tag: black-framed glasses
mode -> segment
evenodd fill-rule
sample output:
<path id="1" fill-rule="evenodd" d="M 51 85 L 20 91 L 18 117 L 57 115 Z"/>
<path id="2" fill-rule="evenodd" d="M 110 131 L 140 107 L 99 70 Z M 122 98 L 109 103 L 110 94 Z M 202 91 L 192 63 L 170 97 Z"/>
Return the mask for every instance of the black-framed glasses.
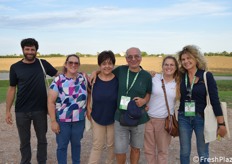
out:
<path id="1" fill-rule="evenodd" d="M 139 55 L 129 55 L 125 57 L 130 61 L 134 59 L 137 60 L 138 60 L 142 57 Z"/>
<path id="2" fill-rule="evenodd" d="M 79 64 L 79 62 L 67 61 L 68 65 L 73 66 L 71 65 L 78 66 Z"/>

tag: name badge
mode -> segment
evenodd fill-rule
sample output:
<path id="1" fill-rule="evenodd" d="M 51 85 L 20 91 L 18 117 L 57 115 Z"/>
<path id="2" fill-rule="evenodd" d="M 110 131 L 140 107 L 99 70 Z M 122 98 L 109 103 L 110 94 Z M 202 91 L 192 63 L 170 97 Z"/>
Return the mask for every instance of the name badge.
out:
<path id="1" fill-rule="evenodd" d="M 185 116 L 195 116 L 196 115 L 195 110 L 195 101 L 191 100 L 192 101 L 186 101 L 185 104 Z"/>
<path id="2" fill-rule="evenodd" d="M 119 108 L 123 110 L 127 110 L 127 106 L 129 102 L 131 99 L 130 97 L 126 96 L 121 96 L 121 98 Z"/>

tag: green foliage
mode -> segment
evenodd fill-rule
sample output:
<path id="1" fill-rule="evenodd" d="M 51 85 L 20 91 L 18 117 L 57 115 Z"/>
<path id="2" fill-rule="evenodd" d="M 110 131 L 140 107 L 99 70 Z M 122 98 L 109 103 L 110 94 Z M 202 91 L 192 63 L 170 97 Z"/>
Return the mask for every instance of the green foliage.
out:
<path id="1" fill-rule="evenodd" d="M 148 56 L 147 52 L 142 51 L 141 54 L 141 56 L 146 57 L 144 56 Z"/>
<path id="2" fill-rule="evenodd" d="M 53 54 L 41 55 L 37 55 L 37 56 L 45 58 L 54 57 L 64 57 L 66 55 L 61 54 L 57 53 L 59 54 Z"/>
<path id="3" fill-rule="evenodd" d="M 232 52 L 222 51 L 224 52 L 207 52 L 203 54 L 206 56 L 225 56 L 232 57 Z M 62 57 L 67 55 L 61 54 L 40 54 L 40 52 L 37 52 L 37 55 L 43 57 L 43 58 L 46 57 Z M 0 58 L 20 58 L 24 55 L 20 54 L 19 55 L 17 54 L 9 54 L 5 55 L 0 55 Z M 141 53 L 143 57 L 148 56 L 162 56 L 162 57 L 170 54 L 159 53 L 161 54 L 149 54 L 145 51 L 142 51 Z M 96 54 L 83 54 L 79 52 L 74 53 L 81 57 L 87 57 L 96 56 L 97 52 Z M 120 56 L 120 54 L 118 53 L 114 54 L 117 56 Z M 171 55 L 173 55 L 172 53 Z"/>
<path id="4" fill-rule="evenodd" d="M 225 56 L 232 57 L 232 52 L 228 52 L 224 51 L 223 52 L 219 52 L 215 53 L 212 52 L 204 53 L 205 56 Z"/>

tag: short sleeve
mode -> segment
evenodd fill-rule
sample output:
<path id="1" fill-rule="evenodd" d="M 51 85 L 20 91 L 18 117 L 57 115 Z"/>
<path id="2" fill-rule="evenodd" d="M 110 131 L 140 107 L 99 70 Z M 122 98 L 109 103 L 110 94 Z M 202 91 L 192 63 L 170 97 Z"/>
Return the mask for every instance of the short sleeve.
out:
<path id="1" fill-rule="evenodd" d="M 46 74 L 52 77 L 55 76 L 58 71 L 48 62 L 45 60 L 41 59 L 41 60 L 46 72 Z"/>
<path id="2" fill-rule="evenodd" d="M 59 92 L 58 87 L 58 85 L 60 81 L 60 75 L 56 77 L 52 82 L 50 86 L 50 89 L 54 90 L 55 92 Z"/>
<path id="3" fill-rule="evenodd" d="M 10 82 L 10 86 L 16 86 L 18 83 L 18 81 L 16 73 L 14 69 L 14 65 L 13 64 L 10 68 L 10 72 L 9 76 Z"/>

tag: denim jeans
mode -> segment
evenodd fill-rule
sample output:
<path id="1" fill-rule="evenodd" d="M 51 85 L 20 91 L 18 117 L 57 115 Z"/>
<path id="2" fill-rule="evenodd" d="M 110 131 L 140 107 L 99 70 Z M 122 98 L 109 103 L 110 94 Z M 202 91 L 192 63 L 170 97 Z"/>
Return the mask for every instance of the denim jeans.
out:
<path id="1" fill-rule="evenodd" d="M 67 164 L 67 150 L 69 142 L 71 142 L 71 148 L 72 160 L 72 164 L 80 164 L 80 163 L 81 143 L 82 142 L 80 142 L 83 137 L 83 134 L 85 126 L 85 121 L 83 120 L 84 121 L 70 122 L 58 122 L 60 127 L 60 133 L 56 135 L 57 147 L 57 154 L 58 164 Z"/>
<path id="2" fill-rule="evenodd" d="M 190 162 L 191 144 L 191 140 L 193 131 L 195 132 L 196 138 L 197 150 L 199 158 L 199 163 L 208 163 L 206 159 L 205 161 L 204 159 L 209 158 L 209 143 L 205 144 L 204 137 L 204 120 L 201 115 L 197 113 L 196 116 L 190 116 L 192 117 L 186 116 L 184 116 L 184 112 L 180 111 L 178 115 L 179 132 L 180 148 L 180 158 L 181 164 L 189 164 Z"/>
<path id="3" fill-rule="evenodd" d="M 21 160 L 20 164 L 30 164 L 31 158 L 31 146 L 30 142 L 31 134 L 31 122 L 33 122 L 33 124 L 35 131 L 37 139 L 37 160 L 39 164 L 45 164 L 47 159 L 47 141 L 46 137 L 47 129 L 47 112 L 43 111 L 36 111 L 32 112 L 25 113 L 21 112 L 16 112 L 16 123 L 20 140 L 20 144 Z"/>

